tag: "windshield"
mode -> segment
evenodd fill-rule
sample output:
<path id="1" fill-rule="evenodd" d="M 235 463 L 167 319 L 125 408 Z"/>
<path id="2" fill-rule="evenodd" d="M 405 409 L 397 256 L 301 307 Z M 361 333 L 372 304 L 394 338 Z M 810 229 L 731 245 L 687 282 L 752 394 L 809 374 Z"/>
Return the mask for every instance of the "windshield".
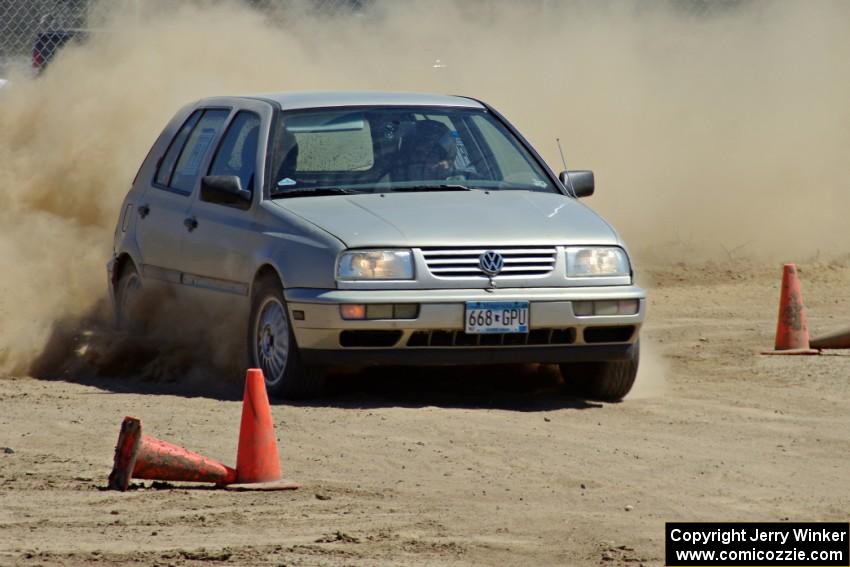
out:
<path id="1" fill-rule="evenodd" d="M 288 111 L 284 113 L 275 134 L 271 164 L 273 173 L 271 197 L 388 192 L 443 190 L 517 190 L 558 192 L 541 167 L 509 130 L 487 110 L 444 107 L 433 108 L 411 107 L 359 107 L 327 110 Z"/>

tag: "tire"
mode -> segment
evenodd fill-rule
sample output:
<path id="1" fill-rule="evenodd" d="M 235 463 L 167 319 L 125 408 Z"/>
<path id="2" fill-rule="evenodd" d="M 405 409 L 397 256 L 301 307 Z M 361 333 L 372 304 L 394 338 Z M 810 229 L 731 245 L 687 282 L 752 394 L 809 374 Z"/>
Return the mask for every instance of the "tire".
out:
<path id="1" fill-rule="evenodd" d="M 628 359 L 622 360 L 560 364 L 560 370 L 566 386 L 586 398 L 612 402 L 620 400 L 628 394 L 634 383 L 638 371 L 640 345 L 638 340 L 634 346 Z"/>
<path id="2" fill-rule="evenodd" d="M 324 375 L 316 371 L 309 371 L 302 364 L 283 295 L 282 285 L 274 278 L 263 278 L 257 282 L 252 296 L 251 309 L 247 334 L 247 350 L 251 367 L 263 369 L 267 391 L 272 396 L 291 400 L 314 398 L 324 391 Z"/>
<path id="3" fill-rule="evenodd" d="M 123 331 L 131 331 L 138 330 L 142 324 L 139 318 L 139 301 L 141 297 L 142 285 L 140 276 L 132 262 L 127 262 L 122 268 L 119 278 L 115 286 L 115 299 L 114 310 L 116 328 Z"/>

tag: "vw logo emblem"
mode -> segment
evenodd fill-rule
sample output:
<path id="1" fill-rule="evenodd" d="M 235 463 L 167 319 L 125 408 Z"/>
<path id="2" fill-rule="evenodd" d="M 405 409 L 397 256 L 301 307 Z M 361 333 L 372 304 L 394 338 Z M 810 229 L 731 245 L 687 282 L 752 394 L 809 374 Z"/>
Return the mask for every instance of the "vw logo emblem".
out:
<path id="1" fill-rule="evenodd" d="M 501 254 L 493 251 L 487 251 L 479 257 L 479 266 L 484 273 L 491 277 L 495 276 L 503 270 L 504 260 Z"/>

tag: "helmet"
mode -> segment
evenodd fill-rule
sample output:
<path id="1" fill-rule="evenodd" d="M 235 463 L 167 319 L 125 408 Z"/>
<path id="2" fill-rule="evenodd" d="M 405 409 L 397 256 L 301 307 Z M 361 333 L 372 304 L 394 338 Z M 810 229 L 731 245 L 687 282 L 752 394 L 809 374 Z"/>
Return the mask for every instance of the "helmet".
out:
<path id="1" fill-rule="evenodd" d="M 445 179 L 454 173 L 454 165 L 457 152 L 457 143 L 449 128 L 442 123 L 434 120 L 423 120 L 416 123 L 415 127 L 411 132 L 407 133 L 402 143 L 402 156 L 407 174 L 407 179 L 411 181 L 427 179 Z"/>

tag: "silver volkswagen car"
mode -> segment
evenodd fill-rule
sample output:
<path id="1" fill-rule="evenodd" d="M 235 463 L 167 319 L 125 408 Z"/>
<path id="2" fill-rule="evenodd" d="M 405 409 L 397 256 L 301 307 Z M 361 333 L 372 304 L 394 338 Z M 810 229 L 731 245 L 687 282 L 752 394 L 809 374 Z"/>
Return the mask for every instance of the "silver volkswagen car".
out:
<path id="1" fill-rule="evenodd" d="M 317 92 L 206 98 L 182 108 L 161 133 L 145 159 L 122 206 L 115 233 L 114 255 L 108 265 L 109 287 L 119 325 L 134 317 L 131 307 L 146 287 L 165 286 L 203 299 L 221 298 L 235 316 L 233 330 L 246 345 L 249 363 L 263 369 L 270 393 L 285 398 L 313 397 L 322 391 L 325 367 L 336 365 L 415 365 L 537 363 L 559 364 L 566 383 L 586 397 L 616 401 L 628 393 L 637 374 L 640 331 L 645 312 L 645 292 L 634 284 L 630 257 L 615 229 L 577 199 L 594 193 L 594 177 L 588 170 L 553 173 L 522 135 L 487 103 L 467 97 L 385 92 Z"/>

